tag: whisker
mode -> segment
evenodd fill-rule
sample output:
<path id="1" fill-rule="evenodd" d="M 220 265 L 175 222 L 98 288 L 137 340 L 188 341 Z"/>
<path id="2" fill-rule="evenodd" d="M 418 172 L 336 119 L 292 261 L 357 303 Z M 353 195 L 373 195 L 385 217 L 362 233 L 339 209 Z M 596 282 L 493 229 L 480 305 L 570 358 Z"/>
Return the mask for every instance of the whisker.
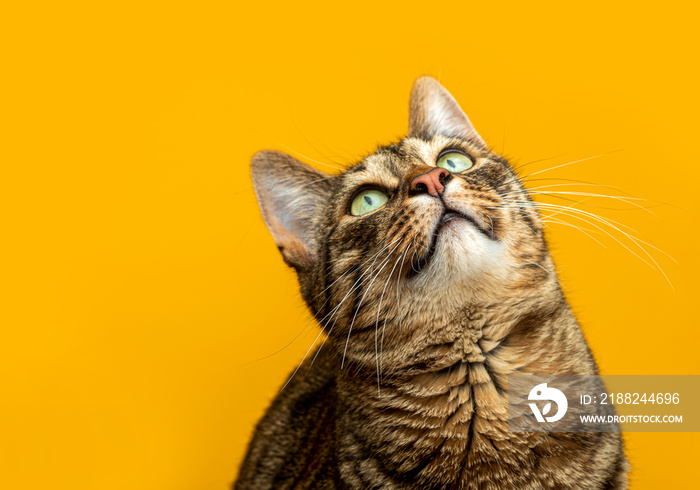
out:
<path id="1" fill-rule="evenodd" d="M 399 242 L 387 255 L 389 256 L 384 260 L 383 264 L 377 273 L 371 280 L 370 284 L 368 285 L 360 301 L 358 306 L 355 310 L 348 333 L 348 334 L 341 363 L 341 369 L 343 369 L 348 346 L 350 337 L 354 323 L 361 308 L 363 302 L 372 285 L 387 264 L 391 257 L 391 253 L 397 249 L 401 242 Z M 401 241 L 404 240 L 402 236 Z"/>
<path id="2" fill-rule="evenodd" d="M 545 203 L 529 203 L 513 201 L 508 203 L 509 207 L 533 207 L 533 206 L 556 211 L 552 216 L 559 214 L 563 214 L 580 219 L 600 230 L 617 242 L 640 260 L 651 267 L 657 269 L 664 277 L 673 290 L 673 285 L 665 272 L 647 250 L 640 244 L 644 244 L 664 254 L 677 263 L 674 258 L 662 250 L 629 233 L 619 228 L 622 227 L 629 229 L 636 234 L 637 231 L 628 226 L 611 219 L 605 218 L 590 212 L 568 206 L 564 206 Z M 621 234 L 628 239 L 642 251 L 649 259 L 653 265 L 636 253 L 616 237 L 601 227 L 590 221 L 593 220 L 607 226 Z"/>
<path id="3" fill-rule="evenodd" d="M 614 150 L 612 151 L 606 152 L 593 156 L 577 160 L 563 164 L 541 170 L 535 172 L 528 175 L 524 177 L 530 177 L 549 171 L 564 167 L 570 165 L 587 161 L 618 152 L 622 150 Z"/>
<path id="4" fill-rule="evenodd" d="M 520 194 L 524 195 L 526 194 L 532 196 L 541 195 L 573 201 L 574 200 L 561 197 L 561 195 L 567 195 L 588 197 L 595 198 L 607 198 L 617 200 L 633 206 L 655 215 L 649 208 L 651 206 L 643 206 L 633 201 L 649 201 L 645 199 L 633 197 L 623 197 L 603 194 L 575 191 L 553 191 L 541 192 L 534 190 L 537 189 L 543 188 L 551 186 L 542 186 L 531 189 L 514 191 L 503 195 L 506 198 Z M 615 209 L 613 208 L 604 208 L 607 209 Z"/>
<path id="5" fill-rule="evenodd" d="M 537 266 L 547 273 L 550 277 L 555 279 L 556 282 L 557 280 L 556 276 L 546 269 L 540 264 L 532 261 L 527 260 L 523 260 L 526 262 L 533 265 Z"/>
<path id="6" fill-rule="evenodd" d="M 300 157 L 312 162 L 316 163 L 320 165 L 338 170 L 342 172 L 347 169 L 340 167 L 325 163 L 311 158 L 305 155 L 278 141 L 276 141 L 276 145 L 277 144 L 283 147 L 288 151 Z"/>
<path id="7" fill-rule="evenodd" d="M 401 265 L 397 277 L 396 295 L 397 301 L 397 310 L 396 319 L 397 323 L 396 328 L 400 328 L 401 317 L 400 300 L 400 293 L 399 295 L 401 274 L 406 256 L 411 247 L 410 243 L 404 252 L 401 261 Z M 386 328 L 386 317 L 383 325 L 382 334 L 380 348 L 380 378 L 383 371 L 382 358 L 384 339 L 385 332 Z"/>
<path id="8" fill-rule="evenodd" d="M 378 394 L 382 393 L 381 392 L 380 385 L 380 376 L 379 359 L 377 341 L 378 343 L 378 325 L 381 309 L 383 298 L 392 276 L 394 271 L 400 260 L 402 256 L 399 256 L 396 261 L 387 279 L 387 281 L 383 289 L 377 309 L 377 314 L 375 324 L 375 354 L 377 373 Z M 386 316 L 385 318 L 385 324 L 386 322 Z"/>
<path id="9" fill-rule="evenodd" d="M 247 366 L 254 363 L 267 359 L 278 354 L 290 346 L 313 322 L 316 318 L 312 316 L 312 317 L 296 335 L 283 347 L 272 353 L 244 364 L 243 366 Z M 344 277 L 353 269 L 354 265 L 350 267 L 343 273 L 332 283 L 327 287 L 315 296 L 316 298 L 328 290 L 341 279 Z M 384 238 L 372 249 L 367 253 L 370 253 L 385 241 L 388 238 Z M 330 295 L 321 306 L 320 310 L 321 312 L 331 298 Z M 372 260 L 376 254 L 366 259 L 361 266 Z M 330 313 L 317 322 L 320 323 L 331 314 Z"/>
<path id="10" fill-rule="evenodd" d="M 328 318 L 329 323 L 335 314 L 339 311 L 346 298 L 356 290 L 358 285 L 364 276 L 372 271 L 373 262 L 371 266 L 359 277 L 345 296 L 335 308 L 319 321 L 321 328 L 319 333 L 290 377 L 280 390 L 280 394 L 294 377 L 305 361 L 309 353 L 320 337 L 324 332 L 327 325 L 323 322 Z M 327 339 L 325 338 L 311 362 L 309 369 L 311 368 L 315 360 Z M 375 262 L 379 255 L 379 254 L 398 240 L 398 239 L 375 254 Z M 329 336 L 335 324 L 335 320 L 328 333 Z M 343 274 L 344 276 L 350 269 Z"/>
<path id="11" fill-rule="evenodd" d="M 594 156 L 581 159 L 556 166 L 537 171 L 530 174 L 522 175 L 518 175 L 516 174 L 514 179 L 509 180 L 494 187 L 494 189 L 498 189 L 514 182 L 519 182 L 523 183 L 529 181 L 531 177 L 545 172 L 564 167 L 569 165 L 586 161 L 590 160 L 613 153 L 617 152 L 622 150 L 614 150 L 614 151 L 602 153 Z M 553 178 L 547 180 L 561 180 L 559 179 Z"/>
<path id="12" fill-rule="evenodd" d="M 604 248 L 609 248 L 594 237 L 588 232 L 595 233 L 601 233 L 601 232 L 580 227 L 572 224 L 565 221 L 551 218 L 546 218 L 542 220 L 545 224 L 548 223 L 560 224 L 562 225 L 571 227 L 579 231 L 587 236 L 593 240 Z"/>
<path id="13" fill-rule="evenodd" d="M 519 170 L 527 166 L 536 163 L 538 163 L 543 161 L 547 161 L 559 158 L 565 155 L 561 154 L 556 156 L 544 158 L 539 159 L 522 164 L 523 165 L 517 164 L 512 164 L 512 166 L 515 170 Z"/>
<path id="14" fill-rule="evenodd" d="M 635 233 L 640 233 L 632 228 L 609 218 L 605 218 L 590 212 L 576 208 L 551 204 L 549 203 L 537 203 L 539 204 L 543 204 L 548 207 L 561 208 L 568 209 L 572 211 L 584 214 L 603 223 L 615 229 L 635 242 L 637 241 L 646 245 L 665 255 L 677 264 L 678 262 L 672 256 L 661 249 L 645 241 L 640 238 L 627 233 L 610 224 L 611 223 L 627 229 Z"/>

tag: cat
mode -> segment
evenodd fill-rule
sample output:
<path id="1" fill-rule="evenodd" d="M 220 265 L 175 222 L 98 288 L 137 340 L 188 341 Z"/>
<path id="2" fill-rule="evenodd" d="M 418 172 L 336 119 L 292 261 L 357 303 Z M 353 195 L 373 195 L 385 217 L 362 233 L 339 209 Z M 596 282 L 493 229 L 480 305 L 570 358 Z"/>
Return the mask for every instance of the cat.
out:
<path id="1" fill-rule="evenodd" d="M 252 158 L 252 179 L 262 215 L 286 264 L 296 270 L 303 299 L 327 336 L 327 343 L 306 359 L 278 395 L 256 429 L 233 488 L 237 489 L 305 488 L 390 489 L 626 489 L 628 466 L 620 433 L 578 432 L 509 432 L 507 422 L 507 375 L 512 374 L 597 374 L 597 366 L 562 291 L 545 239 L 541 216 L 513 168 L 484 142 L 451 94 L 431 77 L 417 79 L 410 95 L 408 136 L 395 144 L 384 146 L 338 175 L 325 174 L 280 151 L 261 151 Z"/>

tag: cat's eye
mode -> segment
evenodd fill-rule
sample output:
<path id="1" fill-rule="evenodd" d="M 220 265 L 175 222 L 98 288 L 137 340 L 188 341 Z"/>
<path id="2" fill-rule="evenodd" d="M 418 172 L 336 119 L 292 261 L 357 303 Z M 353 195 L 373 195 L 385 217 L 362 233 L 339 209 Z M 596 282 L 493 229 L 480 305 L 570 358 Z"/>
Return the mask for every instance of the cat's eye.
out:
<path id="1" fill-rule="evenodd" d="M 467 156 L 458 152 L 447 152 L 440 156 L 437 161 L 437 166 L 448 170 L 451 172 L 462 172 L 472 167 L 474 162 Z"/>
<path id="2" fill-rule="evenodd" d="M 388 196 L 382 191 L 375 189 L 368 189 L 361 192 L 353 199 L 350 210 L 352 215 L 357 216 L 363 215 L 380 208 L 388 202 Z"/>

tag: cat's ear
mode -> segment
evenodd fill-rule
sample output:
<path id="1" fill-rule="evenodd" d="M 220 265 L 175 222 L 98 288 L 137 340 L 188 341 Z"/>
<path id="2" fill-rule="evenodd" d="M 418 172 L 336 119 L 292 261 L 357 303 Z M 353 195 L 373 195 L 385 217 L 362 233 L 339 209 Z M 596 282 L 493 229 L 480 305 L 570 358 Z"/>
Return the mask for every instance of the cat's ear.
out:
<path id="1" fill-rule="evenodd" d="M 409 106 L 409 137 L 416 137 L 428 140 L 439 134 L 446 136 L 472 140 L 486 147 L 486 145 L 474 128 L 466 115 L 452 96 L 437 80 L 428 76 L 422 76 L 415 81 L 412 89 Z"/>
<path id="2" fill-rule="evenodd" d="M 264 221 L 271 233 L 286 263 L 300 271 L 312 267 L 316 260 L 316 231 L 321 214 L 330 197 L 331 191 L 328 180 L 331 176 L 318 171 L 289 155 L 276 151 L 269 150 L 259 152 L 252 158 L 251 169 L 254 188 Z"/>

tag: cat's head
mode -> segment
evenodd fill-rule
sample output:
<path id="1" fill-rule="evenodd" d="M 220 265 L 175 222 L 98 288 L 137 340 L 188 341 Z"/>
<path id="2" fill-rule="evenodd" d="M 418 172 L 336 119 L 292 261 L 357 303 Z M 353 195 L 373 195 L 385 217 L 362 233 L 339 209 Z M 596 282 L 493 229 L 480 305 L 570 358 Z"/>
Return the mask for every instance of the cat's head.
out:
<path id="1" fill-rule="evenodd" d="M 333 175 L 318 171 L 286 154 L 274 151 L 261 151 L 252 158 L 253 183 L 264 219 L 286 263 L 296 269 L 304 298 L 327 331 L 342 335 L 382 324 L 422 325 L 472 303 L 495 302 L 525 288 L 535 288 L 550 277 L 553 269 L 544 239 L 541 218 L 511 166 L 486 145 L 452 96 L 434 78 L 422 77 L 415 82 L 410 99 L 408 136 L 398 143 L 379 149 L 342 173 Z"/>

